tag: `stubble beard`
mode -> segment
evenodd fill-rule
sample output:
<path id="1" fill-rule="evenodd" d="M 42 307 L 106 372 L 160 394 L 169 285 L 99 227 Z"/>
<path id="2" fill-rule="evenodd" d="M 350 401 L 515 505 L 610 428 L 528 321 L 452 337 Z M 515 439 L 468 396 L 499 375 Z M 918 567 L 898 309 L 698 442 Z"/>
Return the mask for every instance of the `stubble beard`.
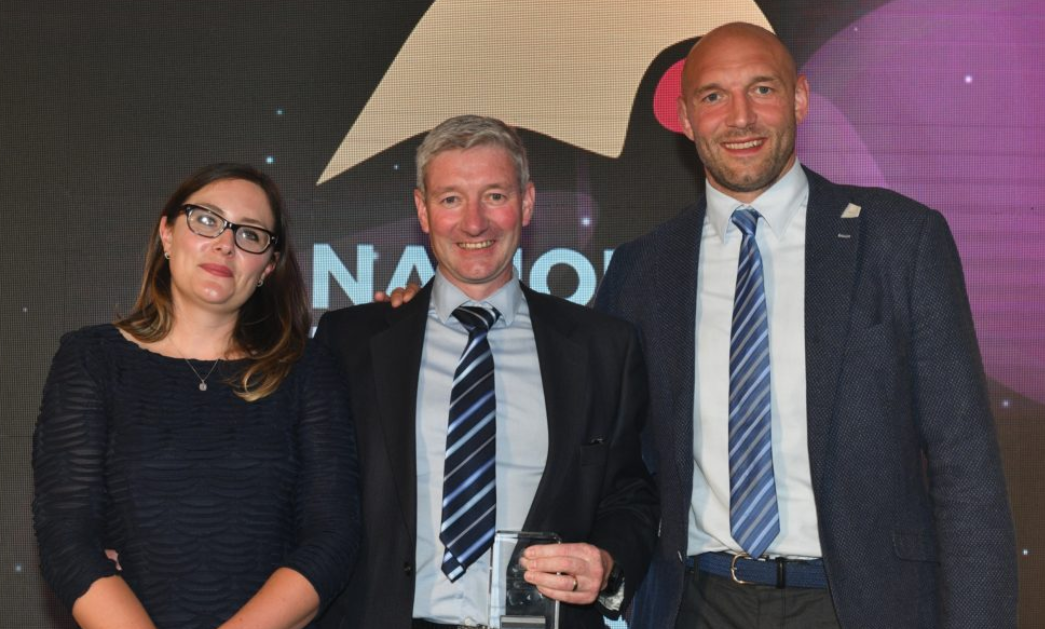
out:
<path id="1" fill-rule="evenodd" d="M 790 127 L 782 132 L 768 135 L 772 139 L 776 149 L 752 169 L 748 168 L 741 169 L 729 167 L 725 151 L 718 145 L 722 142 L 728 140 L 728 136 L 709 140 L 702 140 L 696 143 L 698 155 L 706 170 L 719 186 L 736 193 L 748 193 L 764 191 L 774 184 L 783 174 L 784 169 L 795 152 L 795 142 L 796 126 L 793 122 Z"/>

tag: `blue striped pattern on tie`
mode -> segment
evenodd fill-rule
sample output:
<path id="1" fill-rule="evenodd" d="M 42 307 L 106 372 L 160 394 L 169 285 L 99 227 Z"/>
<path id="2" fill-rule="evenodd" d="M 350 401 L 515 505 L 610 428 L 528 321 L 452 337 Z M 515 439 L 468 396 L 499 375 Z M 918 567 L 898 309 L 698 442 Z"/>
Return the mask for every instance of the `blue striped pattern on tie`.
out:
<path id="1" fill-rule="evenodd" d="M 491 546 L 496 524 L 495 448 L 496 426 L 496 407 L 493 358 L 487 337 L 489 330 L 499 316 L 498 311 L 472 306 L 461 306 L 452 313 L 469 332 L 468 342 L 458 362 L 452 386 L 445 458 L 441 527 L 439 537 L 445 546 L 441 569 L 452 582 L 463 575 L 470 564 Z"/>
<path id="2" fill-rule="evenodd" d="M 739 259 L 731 334 L 730 355 L 729 426 L 730 506 L 731 532 L 735 541 L 752 557 L 760 557 L 779 533 L 779 517 L 772 458 L 769 331 L 762 261 L 755 237 L 759 214 L 752 208 L 740 208 L 733 213 L 732 221 L 743 234 Z"/>

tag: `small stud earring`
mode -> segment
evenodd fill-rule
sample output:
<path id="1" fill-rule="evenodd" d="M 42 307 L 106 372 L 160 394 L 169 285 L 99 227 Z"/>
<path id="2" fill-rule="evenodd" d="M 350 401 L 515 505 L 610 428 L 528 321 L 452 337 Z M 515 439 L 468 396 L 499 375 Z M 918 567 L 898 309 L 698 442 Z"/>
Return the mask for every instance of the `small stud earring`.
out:
<path id="1" fill-rule="evenodd" d="M 261 277 L 257 283 L 257 287 L 260 288 L 263 286 L 264 282 L 264 277 Z"/>
<path id="2" fill-rule="evenodd" d="M 166 251 L 164 251 L 163 255 L 166 260 L 170 260 L 171 258 L 170 253 Z"/>

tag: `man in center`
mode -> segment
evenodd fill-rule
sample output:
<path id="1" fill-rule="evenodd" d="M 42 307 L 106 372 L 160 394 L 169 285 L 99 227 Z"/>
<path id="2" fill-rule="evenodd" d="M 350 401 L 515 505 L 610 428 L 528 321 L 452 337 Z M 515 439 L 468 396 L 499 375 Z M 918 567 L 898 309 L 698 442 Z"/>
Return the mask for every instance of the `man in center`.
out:
<path id="1" fill-rule="evenodd" d="M 489 625 L 490 545 L 495 529 L 556 532 L 565 543 L 531 547 L 524 556 L 525 578 L 546 596 L 563 602 L 560 627 L 601 628 L 603 614 L 614 616 L 627 604 L 646 571 L 655 539 L 658 518 L 655 489 L 641 459 L 638 438 L 647 403 L 647 378 L 637 337 L 629 324 L 554 297 L 534 292 L 520 282 L 511 263 L 523 229 L 533 217 L 535 194 L 524 149 L 515 131 L 496 119 L 461 115 L 434 127 L 418 149 L 415 203 L 421 228 L 428 235 L 437 266 L 436 275 L 411 302 L 396 309 L 382 302 L 326 313 L 315 336 L 339 355 L 350 384 L 361 457 L 365 546 L 350 584 L 323 619 L 323 627 L 400 629 Z"/>

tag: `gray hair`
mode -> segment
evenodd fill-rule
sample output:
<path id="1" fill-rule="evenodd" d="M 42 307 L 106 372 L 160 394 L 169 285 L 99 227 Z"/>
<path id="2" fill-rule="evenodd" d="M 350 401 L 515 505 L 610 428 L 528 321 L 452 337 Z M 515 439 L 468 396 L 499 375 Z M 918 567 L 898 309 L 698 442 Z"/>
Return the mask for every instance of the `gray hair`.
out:
<path id="1" fill-rule="evenodd" d="M 463 150 L 482 145 L 494 145 L 499 146 L 507 151 L 515 164 L 520 191 L 524 191 L 530 179 L 527 153 L 517 132 L 507 124 L 495 118 L 473 115 L 462 115 L 447 119 L 431 130 L 417 149 L 416 156 L 416 187 L 423 195 L 425 191 L 425 172 L 430 161 L 439 153 L 449 150 Z"/>

